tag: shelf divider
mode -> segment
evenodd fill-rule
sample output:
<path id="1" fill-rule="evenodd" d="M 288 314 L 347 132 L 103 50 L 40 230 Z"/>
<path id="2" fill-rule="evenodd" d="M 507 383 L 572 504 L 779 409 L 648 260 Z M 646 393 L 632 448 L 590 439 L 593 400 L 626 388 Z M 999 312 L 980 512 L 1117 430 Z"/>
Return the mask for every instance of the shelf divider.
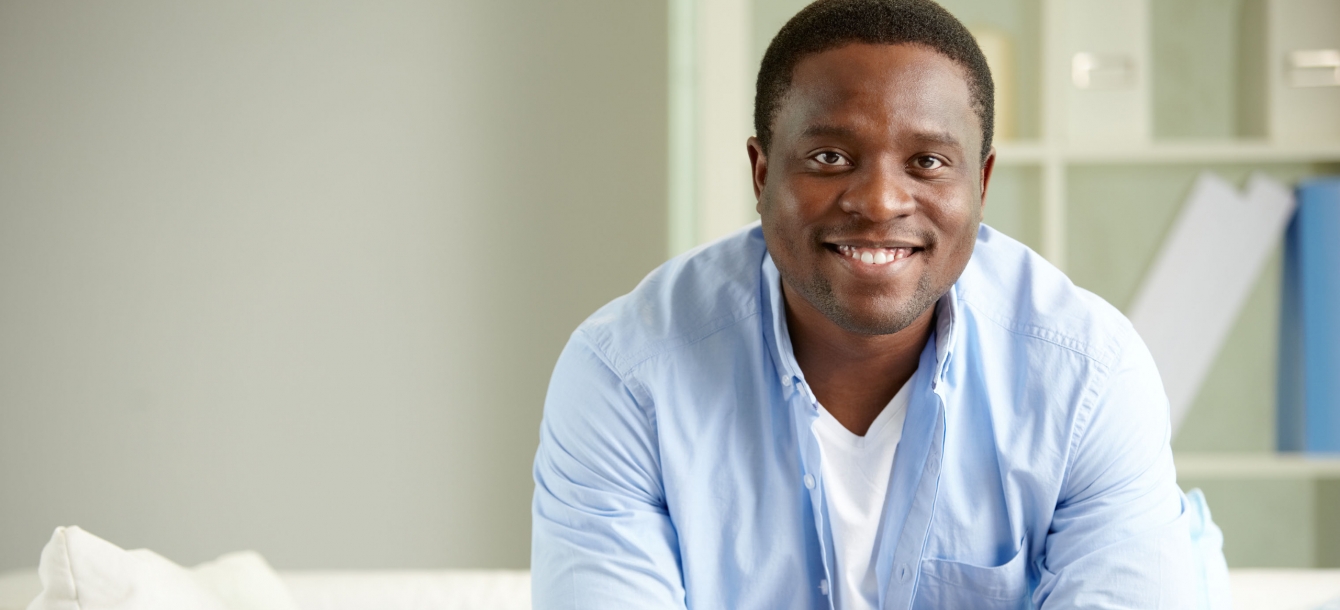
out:
<path id="1" fill-rule="evenodd" d="M 1174 458 L 1179 478 L 1183 477 L 1199 479 L 1265 479 L 1286 478 L 1340 479 L 1340 454 L 1326 455 L 1263 452 L 1259 453 L 1203 453 L 1175 453 Z"/>

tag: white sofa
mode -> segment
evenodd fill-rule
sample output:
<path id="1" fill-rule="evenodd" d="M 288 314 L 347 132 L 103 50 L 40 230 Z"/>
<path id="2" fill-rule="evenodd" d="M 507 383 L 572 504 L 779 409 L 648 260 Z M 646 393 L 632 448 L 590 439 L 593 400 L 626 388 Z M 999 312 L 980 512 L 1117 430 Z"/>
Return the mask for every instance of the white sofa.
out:
<path id="1" fill-rule="evenodd" d="M 529 610 L 531 606 L 529 573 L 525 571 L 442 570 L 438 571 L 302 571 L 280 572 L 280 576 L 300 610 Z M 25 610 L 28 604 L 43 589 L 35 569 L 0 574 L 0 610 Z"/>
<path id="2" fill-rule="evenodd" d="M 530 575 L 524 571 L 443 570 L 439 571 L 303 571 L 279 572 L 300 610 L 524 610 L 530 608 Z M 1231 582 L 1234 610 L 1340 610 L 1340 570 L 1262 569 L 1231 570 Z M 35 569 L 0 574 L 0 610 L 22 610 L 41 588 Z"/>

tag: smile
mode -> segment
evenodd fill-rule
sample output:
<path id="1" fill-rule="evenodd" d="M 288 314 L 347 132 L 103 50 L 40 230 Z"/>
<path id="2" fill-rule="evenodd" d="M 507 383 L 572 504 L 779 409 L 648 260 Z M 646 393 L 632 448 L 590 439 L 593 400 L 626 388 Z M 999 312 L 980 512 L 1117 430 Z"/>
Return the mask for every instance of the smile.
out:
<path id="1" fill-rule="evenodd" d="M 911 256 L 918 249 L 909 247 L 887 248 L 873 247 L 859 247 L 843 245 L 830 246 L 839 254 L 856 262 L 868 265 L 886 265 Z"/>

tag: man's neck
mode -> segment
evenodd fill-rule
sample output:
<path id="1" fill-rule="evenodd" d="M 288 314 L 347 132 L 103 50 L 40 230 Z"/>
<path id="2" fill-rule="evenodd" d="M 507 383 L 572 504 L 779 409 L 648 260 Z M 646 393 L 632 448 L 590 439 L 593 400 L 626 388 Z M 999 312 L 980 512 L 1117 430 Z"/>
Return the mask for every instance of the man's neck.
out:
<path id="1" fill-rule="evenodd" d="M 916 371 L 921 353 L 931 334 L 935 307 L 931 306 L 906 328 L 889 335 L 867 335 L 849 332 L 834 323 L 785 286 L 783 282 L 788 329 L 795 357 L 812 391 L 827 411 L 852 433 L 863 436 L 883 409 Z"/>

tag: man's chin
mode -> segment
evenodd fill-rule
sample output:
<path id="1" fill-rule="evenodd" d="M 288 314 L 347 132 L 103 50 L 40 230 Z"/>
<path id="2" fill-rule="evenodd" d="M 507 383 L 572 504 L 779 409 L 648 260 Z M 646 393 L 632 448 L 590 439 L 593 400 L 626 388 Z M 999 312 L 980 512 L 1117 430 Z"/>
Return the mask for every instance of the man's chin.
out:
<path id="1" fill-rule="evenodd" d="M 830 321 L 849 333 L 864 335 L 888 335 L 897 333 L 911 326 L 934 306 L 940 295 L 929 284 L 924 276 L 912 286 L 900 289 L 895 294 L 871 295 L 855 291 L 844 293 L 841 287 L 829 294 L 821 310 Z"/>
<path id="2" fill-rule="evenodd" d="M 846 308 L 827 316 L 832 322 L 849 333 L 874 336 L 895 334 L 912 325 L 924 312 L 924 308 L 915 307 L 912 303 L 903 303 L 901 307 L 860 309 L 854 308 Z"/>

